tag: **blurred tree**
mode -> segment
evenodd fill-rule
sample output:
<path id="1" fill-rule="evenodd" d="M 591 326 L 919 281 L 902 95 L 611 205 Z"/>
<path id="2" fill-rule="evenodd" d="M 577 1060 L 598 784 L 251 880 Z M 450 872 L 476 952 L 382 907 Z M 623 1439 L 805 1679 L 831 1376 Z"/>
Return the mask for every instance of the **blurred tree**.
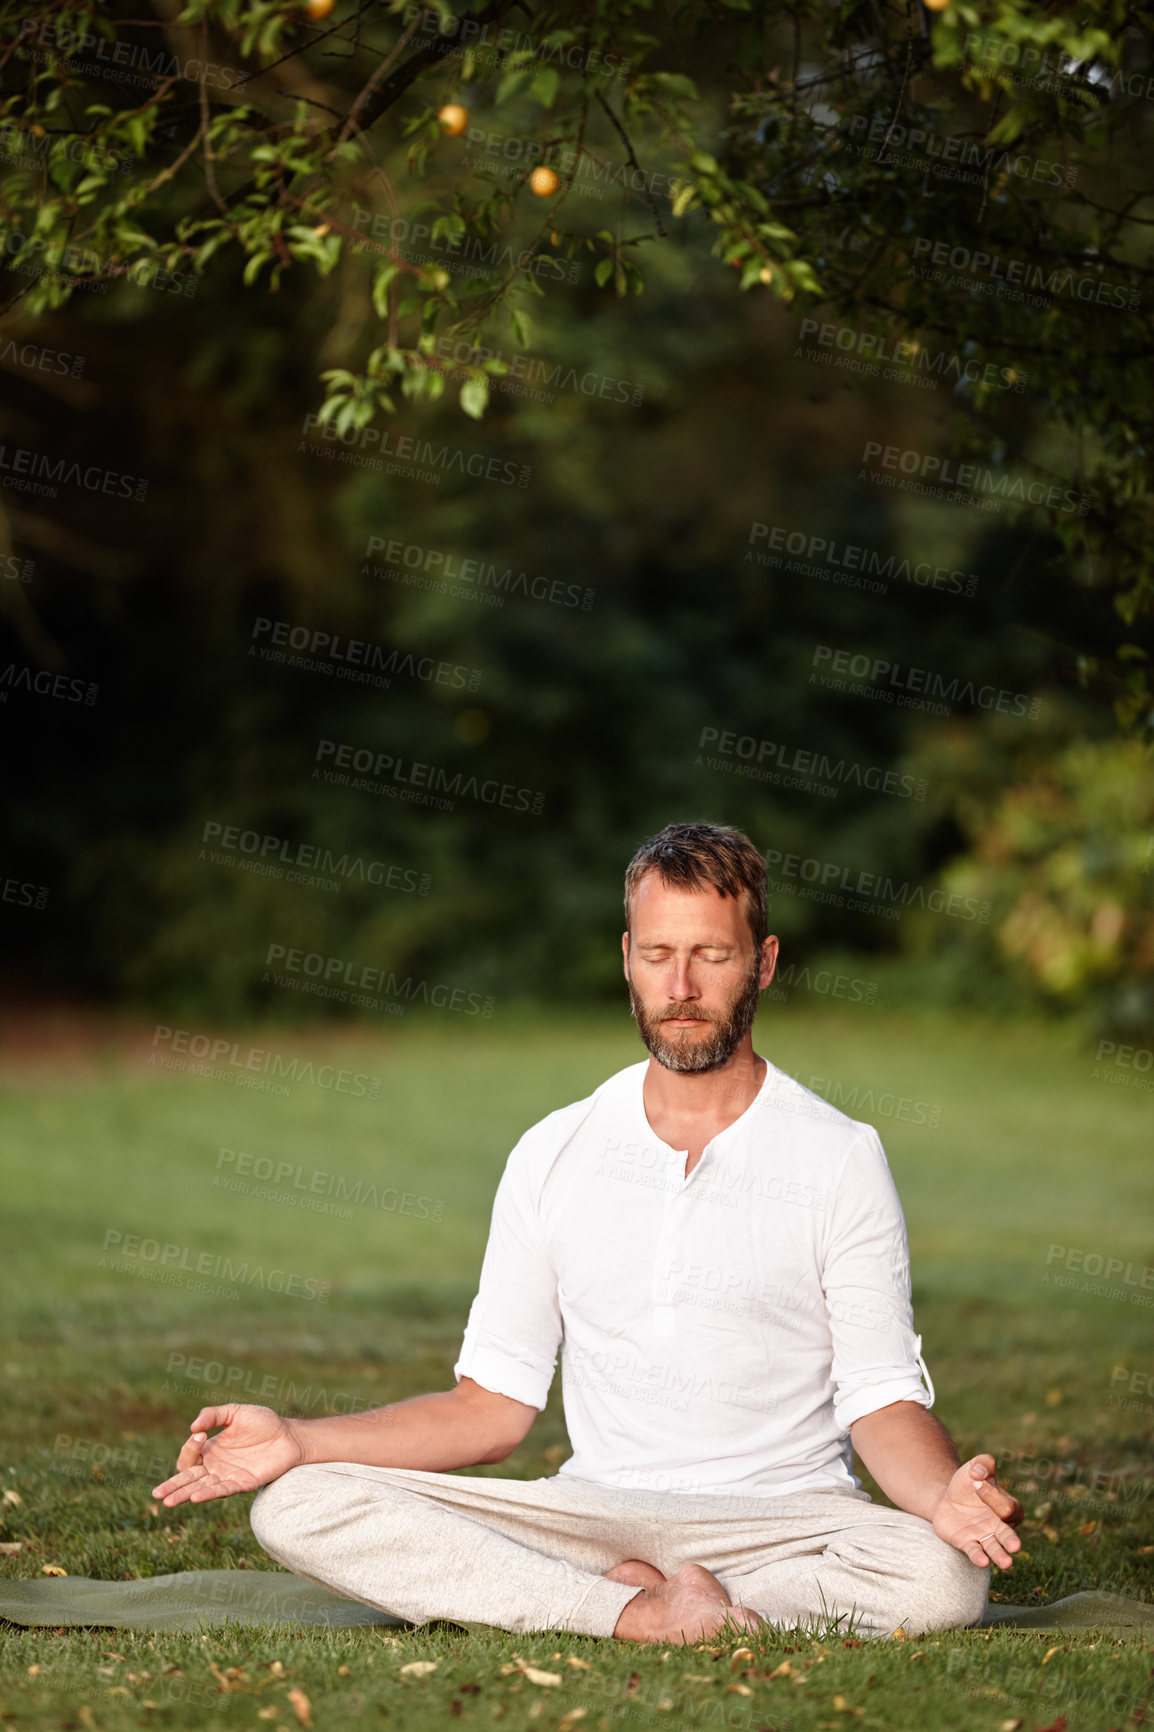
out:
<path id="1" fill-rule="evenodd" d="M 360 362 L 329 368 L 322 418 L 342 434 L 406 400 L 435 402 L 454 376 L 466 415 L 483 414 L 492 381 L 519 364 L 502 356 L 506 329 L 522 351 L 533 335 L 528 309 L 572 282 L 572 262 L 592 254 L 596 282 L 621 297 L 643 289 L 646 254 L 699 213 L 742 286 L 850 321 L 831 339 L 841 351 L 958 385 L 951 444 L 976 460 L 960 471 L 931 450 L 903 449 L 888 468 L 1016 502 L 1043 517 L 1065 546 L 1069 578 L 1107 596 L 1127 626 L 1151 613 L 1154 530 L 1148 488 L 1154 356 L 1151 319 L 1150 36 L 1121 0 L 1038 9 L 1000 0 L 986 16 L 966 0 L 848 3 L 827 14 L 784 0 L 690 0 L 661 18 L 639 0 L 566 0 L 525 13 L 508 0 L 464 10 L 392 0 L 188 0 L 128 6 L 115 0 L 49 0 L 30 16 L 20 0 L 2 0 L 2 135 L 14 164 L 1 204 L 8 275 L 30 274 L 10 298 L 37 314 L 60 306 L 79 285 L 201 273 L 240 253 L 245 285 L 267 292 L 300 267 L 347 279 L 341 295 L 372 308 L 373 322 L 350 310 Z M 1072 644 L 1084 678 L 1106 682 L 1125 726 L 1151 724 L 1145 646 L 1116 639 L 1107 650 Z M 608 187 L 621 191 L 611 227 L 596 204 Z M 1028 381 L 1032 415 L 1012 401 Z"/>

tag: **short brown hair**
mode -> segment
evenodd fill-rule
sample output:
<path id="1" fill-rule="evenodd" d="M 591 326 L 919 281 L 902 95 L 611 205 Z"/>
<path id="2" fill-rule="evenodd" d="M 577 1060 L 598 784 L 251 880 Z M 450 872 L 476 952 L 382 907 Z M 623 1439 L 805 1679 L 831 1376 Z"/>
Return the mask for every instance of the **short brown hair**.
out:
<path id="1" fill-rule="evenodd" d="M 677 823 L 668 825 L 641 845 L 628 865 L 625 877 L 625 928 L 630 929 L 631 902 L 643 877 L 654 869 L 666 886 L 696 890 L 710 885 L 724 897 L 745 895 L 747 916 L 756 948 L 759 952 L 768 932 L 766 867 L 762 855 L 749 837 L 734 827 L 699 823 Z"/>

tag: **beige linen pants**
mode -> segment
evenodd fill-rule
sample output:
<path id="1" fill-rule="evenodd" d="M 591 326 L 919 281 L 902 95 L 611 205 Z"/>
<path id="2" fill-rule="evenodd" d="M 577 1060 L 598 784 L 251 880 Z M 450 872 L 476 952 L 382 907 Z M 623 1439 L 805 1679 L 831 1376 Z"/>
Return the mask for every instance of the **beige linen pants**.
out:
<path id="1" fill-rule="evenodd" d="M 251 1528 L 264 1550 L 287 1569 L 340 1595 L 418 1624 L 434 1619 L 487 1624 L 517 1632 L 552 1629 L 610 1637 L 622 1610 L 639 1589 L 604 1580 L 604 1572 L 628 1559 L 643 1559 L 669 1576 L 689 1564 L 702 1564 L 717 1576 L 734 1602 L 751 1608 L 775 1625 L 787 1627 L 854 1613 L 859 1636 L 887 1636 L 902 1625 L 908 1634 L 972 1625 L 983 1615 L 989 1575 L 939 1538 L 925 1519 L 874 1504 L 864 1491 L 825 1489 L 761 1498 L 621 1490 L 562 1476 L 531 1481 L 332 1463 L 294 1468 L 261 1490 L 251 1506 Z"/>

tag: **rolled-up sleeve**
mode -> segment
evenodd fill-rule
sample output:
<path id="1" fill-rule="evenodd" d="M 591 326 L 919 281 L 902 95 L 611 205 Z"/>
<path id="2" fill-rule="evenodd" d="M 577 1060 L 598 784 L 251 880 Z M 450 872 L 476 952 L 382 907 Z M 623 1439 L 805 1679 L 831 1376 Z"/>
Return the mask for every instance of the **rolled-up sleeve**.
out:
<path id="1" fill-rule="evenodd" d="M 557 1276 L 540 1231 L 523 1138 L 510 1156 L 496 1194 L 477 1296 L 473 1301 L 454 1375 L 470 1377 L 484 1388 L 543 1410 L 554 1373 L 562 1332 Z"/>
<path id="2" fill-rule="evenodd" d="M 834 1413 L 839 1426 L 845 1430 L 865 1415 L 899 1400 L 910 1400 L 930 1408 L 934 1391 L 923 1386 L 923 1372 L 928 1380 L 912 1318 L 908 1242 L 901 1204 L 877 1132 L 865 1126 L 848 1154 L 835 1194 L 823 1266 L 823 1282 L 833 1346 Z"/>

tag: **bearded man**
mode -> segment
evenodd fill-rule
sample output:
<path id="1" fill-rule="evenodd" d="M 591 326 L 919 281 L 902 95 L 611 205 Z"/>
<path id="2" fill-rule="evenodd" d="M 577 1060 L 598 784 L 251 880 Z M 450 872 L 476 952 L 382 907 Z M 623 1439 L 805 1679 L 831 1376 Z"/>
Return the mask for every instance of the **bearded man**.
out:
<path id="1" fill-rule="evenodd" d="M 928 1411 L 934 1395 L 913 1329 L 905 1219 L 876 1131 L 841 1114 L 753 1051 L 751 1033 L 760 991 L 772 981 L 779 944 L 767 931 L 765 862 L 751 840 L 729 826 L 672 824 L 641 846 L 626 871 L 624 966 L 634 1018 L 650 1056 L 529 1129 L 513 1149 L 495 1198 L 490 1237 L 452 1388 L 353 1415 L 289 1421 L 262 1407 L 234 1403 L 200 1410 L 173 1476 L 153 1491 L 169 1507 L 255 1490 L 252 1530 L 270 1556 L 312 1582 L 415 1623 L 441 1619 L 668 1644 L 710 1637 L 725 1625 L 854 1629 L 872 1637 L 973 1625 L 984 1611 L 991 1563 L 1010 1568 L 1022 1506 L 997 1483 L 992 1455 L 960 1462 L 949 1436 Z M 552 1478 L 463 1477 L 451 1470 L 507 1459 L 545 1406 L 559 1350 L 570 1457 Z M 895 1509 L 873 1502 L 852 1470 L 855 1451 Z"/>

